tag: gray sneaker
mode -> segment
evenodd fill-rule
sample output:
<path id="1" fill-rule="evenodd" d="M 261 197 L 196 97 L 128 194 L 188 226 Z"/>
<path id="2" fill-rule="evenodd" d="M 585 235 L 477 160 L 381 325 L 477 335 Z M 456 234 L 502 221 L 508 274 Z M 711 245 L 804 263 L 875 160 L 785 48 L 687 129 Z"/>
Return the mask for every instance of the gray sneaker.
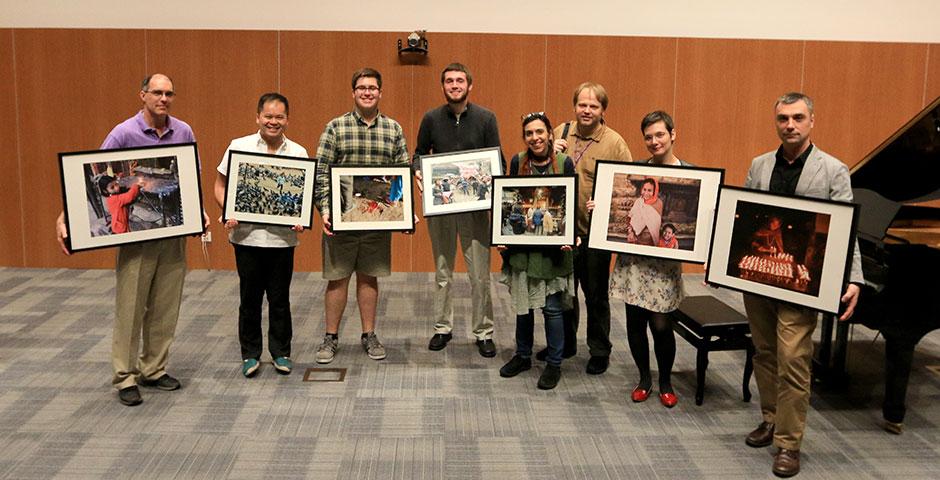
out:
<path id="1" fill-rule="evenodd" d="M 381 360 L 386 358 L 386 350 L 373 331 L 366 336 L 367 337 L 361 339 L 361 343 L 364 349 L 370 358 L 374 360 Z"/>
<path id="2" fill-rule="evenodd" d="M 322 342 L 317 350 L 316 357 L 316 363 L 325 364 L 332 362 L 338 347 L 338 341 L 329 335 L 327 333 L 324 337 Z"/>

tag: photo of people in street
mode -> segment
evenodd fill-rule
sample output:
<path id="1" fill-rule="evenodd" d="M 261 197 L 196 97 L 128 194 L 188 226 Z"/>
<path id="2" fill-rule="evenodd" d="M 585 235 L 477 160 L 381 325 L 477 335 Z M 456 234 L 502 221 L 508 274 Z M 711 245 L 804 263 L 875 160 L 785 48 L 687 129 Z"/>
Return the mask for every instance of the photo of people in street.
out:
<path id="1" fill-rule="evenodd" d="M 815 296 L 819 294 L 821 276 L 830 222 L 830 215 L 743 201 L 738 201 L 735 213 L 727 272 L 731 276 Z"/>
<path id="2" fill-rule="evenodd" d="M 403 204 L 403 184 L 404 180 L 402 175 L 377 176 L 361 175 L 340 175 L 340 182 L 342 193 L 341 222 L 397 222 L 405 219 Z"/>
<path id="3" fill-rule="evenodd" d="M 236 213 L 244 213 L 270 215 L 296 218 L 300 218 L 303 210 L 303 197 L 306 173 L 305 169 L 277 166 L 250 162 L 243 160 L 238 164 L 238 173 L 234 207 Z"/>
<path id="4" fill-rule="evenodd" d="M 491 199 L 492 183 L 491 163 L 489 159 L 481 159 L 437 164 L 433 166 L 431 173 L 433 205 L 442 205 L 487 200 Z"/>
<path id="5" fill-rule="evenodd" d="M 503 235 L 526 236 L 564 236 L 566 227 L 568 215 L 565 209 L 567 187 L 562 185 L 553 186 L 517 187 L 509 186 L 502 188 L 501 229 Z"/>
<path id="6" fill-rule="evenodd" d="M 607 237 L 608 241 L 672 249 L 693 250 L 695 246 L 695 236 L 701 181 L 695 178 L 681 178 L 661 176 L 649 176 L 615 173 L 613 177 L 613 183 Z"/>
<path id="7" fill-rule="evenodd" d="M 89 163 L 83 165 L 89 221 L 89 232 L 92 238 L 182 225 L 183 221 L 180 196 L 179 175 L 175 156 L 118 161 Z"/>

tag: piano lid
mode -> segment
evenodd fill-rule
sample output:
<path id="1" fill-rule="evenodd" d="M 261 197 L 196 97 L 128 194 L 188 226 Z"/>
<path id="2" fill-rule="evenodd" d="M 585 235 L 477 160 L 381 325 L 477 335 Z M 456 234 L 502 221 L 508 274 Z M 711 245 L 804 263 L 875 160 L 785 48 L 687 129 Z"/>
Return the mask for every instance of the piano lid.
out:
<path id="1" fill-rule="evenodd" d="M 922 202 L 940 198 L 940 96 L 919 113 L 851 169 L 851 179 L 853 188 L 863 188 L 872 190 L 893 201 L 908 203 Z"/>

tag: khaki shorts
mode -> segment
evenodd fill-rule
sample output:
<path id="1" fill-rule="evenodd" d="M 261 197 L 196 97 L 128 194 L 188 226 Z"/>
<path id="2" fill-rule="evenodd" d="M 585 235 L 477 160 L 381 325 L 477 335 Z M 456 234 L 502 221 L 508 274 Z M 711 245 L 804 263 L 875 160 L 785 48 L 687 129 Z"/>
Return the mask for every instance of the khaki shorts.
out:
<path id="1" fill-rule="evenodd" d="M 384 277 L 390 275 L 391 239 L 391 232 L 337 232 L 332 236 L 323 235 L 322 245 L 323 259 L 322 275 L 325 280 L 338 280 L 350 277 L 353 272 L 374 277 Z"/>

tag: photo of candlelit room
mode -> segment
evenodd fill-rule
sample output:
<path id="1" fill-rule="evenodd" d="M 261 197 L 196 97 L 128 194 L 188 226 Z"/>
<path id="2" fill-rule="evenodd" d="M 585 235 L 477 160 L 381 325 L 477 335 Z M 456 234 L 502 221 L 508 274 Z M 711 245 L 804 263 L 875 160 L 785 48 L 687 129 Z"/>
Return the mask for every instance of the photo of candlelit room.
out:
<path id="1" fill-rule="evenodd" d="M 744 201 L 739 201 L 736 208 L 727 269 L 727 275 L 814 296 L 818 295 L 831 218 L 829 214 L 805 211 Z"/>

